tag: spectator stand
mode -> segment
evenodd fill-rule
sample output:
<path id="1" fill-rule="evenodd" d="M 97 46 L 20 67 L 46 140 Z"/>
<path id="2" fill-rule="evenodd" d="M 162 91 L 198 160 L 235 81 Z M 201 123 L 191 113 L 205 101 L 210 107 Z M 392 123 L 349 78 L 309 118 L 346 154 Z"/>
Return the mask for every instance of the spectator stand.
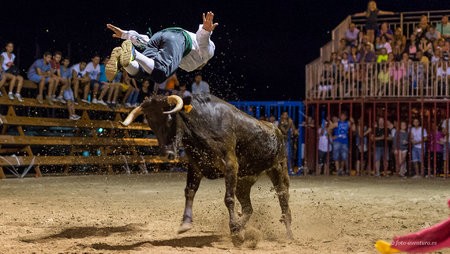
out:
<path id="1" fill-rule="evenodd" d="M 142 172 L 146 172 L 147 164 L 176 163 L 151 154 L 157 153 L 157 141 L 151 134 L 151 129 L 144 123 L 134 123 L 127 127 L 123 127 L 119 122 L 128 114 L 129 109 L 121 109 L 113 110 L 107 107 L 99 105 L 75 105 L 75 110 L 81 113 L 81 119 L 77 121 L 67 119 L 66 106 L 58 105 L 38 104 L 35 99 L 25 98 L 24 102 L 13 101 L 4 96 L 0 100 L 0 124 L 1 128 L 0 143 L 0 178 L 6 178 L 3 168 L 7 168 L 12 173 L 17 176 L 24 177 L 33 166 L 36 178 L 42 176 L 41 166 L 64 166 L 64 173 L 68 173 L 71 168 L 75 166 L 100 165 L 107 169 L 109 173 L 113 173 L 113 165 L 124 165 L 126 170 L 130 171 L 130 165 L 138 164 Z M 17 171 L 23 168 L 23 174 Z M 52 117 L 40 117 L 44 115 L 49 115 Z"/>
<path id="2" fill-rule="evenodd" d="M 293 133 L 288 133 L 287 147 L 288 151 L 288 167 L 290 175 L 299 175 L 303 173 L 303 161 L 302 163 L 304 144 L 304 108 L 304 103 L 297 101 L 233 101 L 229 103 L 234 105 L 239 109 L 253 116 L 258 119 L 262 117 L 268 118 L 273 115 L 278 122 L 282 112 L 288 112 L 289 117 L 292 119 L 298 131 L 297 135 L 290 135 Z"/>

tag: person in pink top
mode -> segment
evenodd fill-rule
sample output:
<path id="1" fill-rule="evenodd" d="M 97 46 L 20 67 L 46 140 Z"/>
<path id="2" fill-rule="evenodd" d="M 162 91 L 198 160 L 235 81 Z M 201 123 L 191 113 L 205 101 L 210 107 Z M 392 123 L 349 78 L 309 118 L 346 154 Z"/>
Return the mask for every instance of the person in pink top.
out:
<path id="1" fill-rule="evenodd" d="M 432 125 L 432 129 L 430 135 L 430 143 L 429 150 L 431 166 L 432 171 L 431 172 L 432 176 L 435 173 L 439 174 L 442 172 L 443 164 L 443 148 L 445 141 L 445 137 L 443 133 L 441 131 L 440 126 L 437 126 L 435 122 Z M 434 173 L 433 170 L 437 170 Z"/>

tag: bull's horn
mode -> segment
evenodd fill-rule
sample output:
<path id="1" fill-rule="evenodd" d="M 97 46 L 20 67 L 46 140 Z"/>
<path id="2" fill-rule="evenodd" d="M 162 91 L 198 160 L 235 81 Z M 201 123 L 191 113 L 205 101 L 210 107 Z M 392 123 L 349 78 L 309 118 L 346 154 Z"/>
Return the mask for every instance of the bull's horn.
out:
<path id="1" fill-rule="evenodd" d="M 136 118 L 137 117 L 143 113 L 142 111 L 142 107 L 140 105 L 130 112 L 126 119 L 122 122 L 120 122 L 123 126 L 127 126 L 133 122 Z"/>
<path id="2" fill-rule="evenodd" d="M 183 106 L 183 101 L 181 97 L 176 95 L 172 95 L 168 96 L 167 100 L 170 105 L 176 104 L 176 105 L 172 110 L 164 112 L 164 114 L 170 114 L 175 113 L 181 110 Z"/>

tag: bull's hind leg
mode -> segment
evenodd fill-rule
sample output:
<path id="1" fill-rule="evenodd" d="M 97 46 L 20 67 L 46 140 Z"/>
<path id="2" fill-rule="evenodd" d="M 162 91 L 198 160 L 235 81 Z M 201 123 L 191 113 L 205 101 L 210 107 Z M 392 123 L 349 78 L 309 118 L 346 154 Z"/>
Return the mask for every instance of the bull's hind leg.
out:
<path id="1" fill-rule="evenodd" d="M 251 188 L 256 181 L 257 180 L 257 176 L 248 176 L 244 177 L 238 178 L 236 192 L 236 196 L 241 205 L 242 209 L 242 216 L 240 222 L 240 229 L 243 229 L 250 218 L 253 212 L 252 204 L 251 203 L 250 194 Z"/>
<path id="2" fill-rule="evenodd" d="M 230 151 L 226 153 L 225 164 L 225 171 L 224 169 L 226 191 L 224 201 L 229 213 L 229 225 L 231 233 L 232 239 L 234 245 L 238 245 L 242 243 L 243 239 L 239 234 L 241 229 L 235 215 L 235 197 L 237 182 L 237 178 L 238 164 L 237 159 L 234 153 Z"/>
<path id="3" fill-rule="evenodd" d="M 191 229 L 192 229 L 192 211 L 193 201 L 197 190 L 198 190 L 202 176 L 201 173 L 191 167 L 189 167 L 187 174 L 187 181 L 185 191 L 185 207 L 183 216 L 182 223 L 178 231 L 179 234 L 183 233 Z"/>
<path id="4" fill-rule="evenodd" d="M 271 180 L 276 191 L 279 201 L 281 208 L 282 213 L 282 217 L 280 221 L 284 223 L 286 228 L 287 236 L 290 239 L 294 238 L 291 229 L 291 211 L 289 207 L 289 177 L 288 172 L 287 165 L 286 161 L 282 161 L 278 166 L 271 169 L 267 171 L 267 174 Z"/>

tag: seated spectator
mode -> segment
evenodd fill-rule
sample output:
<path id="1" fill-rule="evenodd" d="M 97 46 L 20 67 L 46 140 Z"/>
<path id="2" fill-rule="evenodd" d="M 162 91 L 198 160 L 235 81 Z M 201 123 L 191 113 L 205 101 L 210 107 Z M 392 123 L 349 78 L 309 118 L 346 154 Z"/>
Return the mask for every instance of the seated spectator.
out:
<path id="1" fill-rule="evenodd" d="M 361 59 L 361 54 L 358 52 L 357 47 L 351 47 L 350 54 L 348 56 L 348 63 L 353 64 L 359 63 Z"/>
<path id="2" fill-rule="evenodd" d="M 5 51 L 1 55 L 2 61 L 0 70 L 7 73 L 3 76 L 7 79 L 4 81 L 10 80 L 9 85 L 9 89 L 8 96 L 10 100 L 14 100 L 14 96 L 19 102 L 23 102 L 23 99 L 20 93 L 23 85 L 23 78 L 20 74 L 20 69 L 14 64 L 15 58 L 15 54 L 13 53 L 14 49 L 14 45 L 12 42 L 8 42 L 5 47 Z M 16 93 L 13 96 L 13 91 L 16 84 L 17 83 Z M 4 82 L 0 81 L 0 87 L 4 86 Z M 15 80 L 12 79 L 15 77 Z"/>
<path id="3" fill-rule="evenodd" d="M 3 56 L 0 56 L 0 83 L 0 88 L 2 88 L 4 84 L 8 81 L 10 82 L 8 83 L 15 83 L 16 77 L 12 74 L 5 72 L 2 67 L 3 60 Z M 10 96 L 9 95 L 9 99 L 13 100 L 15 98 Z M 3 95 L 0 90 L 0 97 L 3 96 Z M 21 101 L 22 102 L 24 100 L 21 100 Z M 19 98 L 23 99 L 21 97 Z"/>
<path id="4" fill-rule="evenodd" d="M 440 62 L 441 56 L 442 56 L 440 48 L 436 48 L 434 51 L 433 55 L 431 59 L 431 63 L 434 64 Z"/>
<path id="5" fill-rule="evenodd" d="M 68 89 L 72 90 L 70 86 L 70 81 L 72 77 L 72 71 L 70 67 L 69 69 L 70 60 L 67 56 L 63 58 L 61 67 L 59 68 L 60 78 L 61 83 L 66 84 L 68 84 L 61 87 L 61 92 L 60 90 L 59 95 L 56 99 L 60 102 L 64 104 L 67 102 L 64 99 L 64 92 Z M 74 100 L 73 98 L 72 98 L 72 104 Z M 72 92 L 72 97 L 73 97 L 73 90 Z"/>
<path id="6" fill-rule="evenodd" d="M 28 70 L 27 75 L 28 79 L 38 84 L 39 84 L 39 92 L 37 97 L 37 101 L 41 104 L 43 103 L 43 92 L 46 84 L 48 84 L 47 95 L 47 100 L 50 105 L 54 105 L 51 99 L 51 93 L 53 90 L 54 85 L 54 81 L 51 77 L 51 70 L 50 61 L 52 56 L 50 52 L 45 52 L 42 59 L 38 59 L 32 64 Z"/>
<path id="7" fill-rule="evenodd" d="M 377 57 L 377 63 L 386 63 L 388 60 L 388 54 L 386 50 L 386 48 L 381 48 L 380 53 Z"/>
<path id="8" fill-rule="evenodd" d="M 394 42 L 394 46 L 392 50 L 392 51 L 394 58 L 395 61 L 400 61 L 402 57 L 402 55 L 404 51 L 404 46 L 400 40 L 395 40 Z"/>
<path id="9" fill-rule="evenodd" d="M 206 82 L 202 80 L 202 76 L 199 74 L 198 73 L 195 77 L 195 80 L 193 84 L 192 85 L 192 94 L 208 94 L 210 93 L 209 84 Z"/>
<path id="10" fill-rule="evenodd" d="M 105 57 L 102 63 L 101 65 L 100 63 L 100 71 L 99 80 L 100 90 L 101 90 L 100 94 L 97 99 L 96 95 L 93 95 L 92 103 L 96 104 L 100 104 L 106 106 L 108 104 L 103 101 L 103 98 L 110 89 L 111 89 L 112 83 L 108 82 L 106 75 L 105 64 L 109 61 L 109 57 Z"/>
<path id="11" fill-rule="evenodd" d="M 421 52 L 430 59 L 433 54 L 433 46 L 432 42 L 427 39 L 426 37 L 422 37 L 419 42 L 418 49 L 418 50 L 423 51 Z"/>
<path id="12" fill-rule="evenodd" d="M 347 43 L 347 42 L 345 38 L 343 38 L 339 40 L 339 43 L 337 51 L 338 57 L 340 57 L 342 59 L 344 53 L 348 53 L 349 46 L 348 48 Z"/>
<path id="13" fill-rule="evenodd" d="M 440 33 L 442 38 L 446 40 L 450 40 L 450 25 L 448 22 L 448 16 L 446 15 L 444 15 L 441 20 L 441 22 L 436 25 L 436 31 Z"/>
<path id="14" fill-rule="evenodd" d="M 192 95 L 187 89 L 187 88 L 186 84 L 182 83 L 179 87 L 179 91 L 177 92 L 177 96 L 178 95 L 183 98 L 188 97 L 192 97 Z"/>
<path id="15" fill-rule="evenodd" d="M 385 37 L 388 42 L 392 41 L 394 38 L 393 31 L 390 29 L 389 28 L 387 22 L 383 22 L 381 25 L 379 31 L 378 29 L 377 37 Z"/>
<path id="16" fill-rule="evenodd" d="M 146 79 L 144 79 L 142 83 L 142 87 L 140 93 L 139 92 L 138 102 L 141 103 L 145 100 L 146 97 L 150 97 L 151 96 L 153 92 L 150 88 L 150 80 Z M 180 87 L 181 89 L 181 86 Z"/>
<path id="17" fill-rule="evenodd" d="M 89 94 L 89 90 L 92 90 L 92 99 L 91 99 L 94 104 L 97 104 L 97 95 L 99 88 L 103 88 L 104 87 L 100 87 L 100 80 L 99 82 L 100 74 L 100 57 L 99 55 L 95 55 L 87 65 L 86 68 L 86 72 L 89 76 L 90 80 L 90 86 L 85 91 L 87 90 Z M 82 99 L 82 102 L 89 104 L 92 102 L 88 100 L 87 95 L 84 96 L 86 97 Z"/>
<path id="18" fill-rule="evenodd" d="M 123 71 L 121 87 L 121 91 L 125 94 L 124 95 L 122 99 L 122 104 L 128 107 L 132 106 L 130 105 L 128 105 L 126 104 L 131 94 L 134 90 L 138 89 L 138 87 L 135 79 L 131 77 L 130 76 L 126 71 Z"/>
<path id="19" fill-rule="evenodd" d="M 407 53 L 408 53 L 410 59 L 413 60 L 418 49 L 418 40 L 417 42 L 416 37 L 413 33 L 407 43 L 405 48 Z"/>
<path id="20" fill-rule="evenodd" d="M 110 84 L 110 88 L 108 94 L 107 102 L 105 103 L 111 107 L 115 107 L 117 106 L 118 96 L 122 88 L 122 82 L 121 84 L 122 78 L 122 71 L 119 71 L 111 82 Z"/>
<path id="21" fill-rule="evenodd" d="M 427 56 L 423 54 L 424 53 L 420 50 L 418 50 L 416 54 L 416 56 L 414 60 L 424 64 L 427 65 L 429 64 L 429 60 Z"/>
<path id="22" fill-rule="evenodd" d="M 406 44 L 406 40 L 407 40 L 405 35 L 403 35 L 402 28 L 400 27 L 396 27 L 394 34 L 394 39 L 392 40 L 396 41 L 400 41 L 402 46 L 404 47 Z"/>
<path id="23" fill-rule="evenodd" d="M 175 89 L 175 88 L 179 86 L 179 81 L 177 76 L 175 72 L 174 74 L 169 77 L 166 82 L 166 85 L 165 90 L 170 94 L 168 95 L 172 94 Z"/>
<path id="24" fill-rule="evenodd" d="M 82 87 L 83 91 L 83 100 L 87 101 L 87 99 L 89 92 L 89 88 L 90 80 L 89 75 L 86 71 L 86 62 L 82 61 L 81 62 L 72 66 L 72 78 L 74 97 L 74 103 L 77 104 L 79 103 L 79 88 Z"/>
<path id="25" fill-rule="evenodd" d="M 51 97 L 53 102 L 57 102 L 58 101 L 64 104 L 67 102 L 63 99 L 63 92 L 67 89 L 69 85 L 69 81 L 65 78 L 62 78 L 61 73 L 61 67 L 60 62 L 62 57 L 62 53 L 59 51 L 55 51 L 50 62 L 51 69 L 52 73 L 52 78 L 54 81 L 54 86 L 52 91 L 51 92 Z M 58 87 L 59 83 L 60 84 L 62 85 L 58 98 L 56 98 L 56 91 Z"/>
<path id="26" fill-rule="evenodd" d="M 355 24 L 354 23 L 350 23 L 349 27 L 345 32 L 345 37 L 346 45 L 349 46 L 357 47 L 358 46 L 359 30 L 360 29 L 357 29 Z"/>
<path id="27" fill-rule="evenodd" d="M 376 54 L 375 53 L 370 44 L 366 44 L 362 51 L 361 52 L 361 62 L 366 63 L 372 63 L 376 62 L 377 58 Z"/>
<path id="28" fill-rule="evenodd" d="M 432 26 L 429 26 L 428 30 L 425 35 L 425 38 L 432 42 L 433 42 L 441 38 L 441 35 L 439 31 L 437 31 L 435 26 L 431 25 Z"/>
<path id="29" fill-rule="evenodd" d="M 381 36 L 380 39 L 382 47 L 386 49 L 386 53 L 388 54 L 392 52 L 392 48 L 390 43 L 387 39 L 386 36 Z"/>

